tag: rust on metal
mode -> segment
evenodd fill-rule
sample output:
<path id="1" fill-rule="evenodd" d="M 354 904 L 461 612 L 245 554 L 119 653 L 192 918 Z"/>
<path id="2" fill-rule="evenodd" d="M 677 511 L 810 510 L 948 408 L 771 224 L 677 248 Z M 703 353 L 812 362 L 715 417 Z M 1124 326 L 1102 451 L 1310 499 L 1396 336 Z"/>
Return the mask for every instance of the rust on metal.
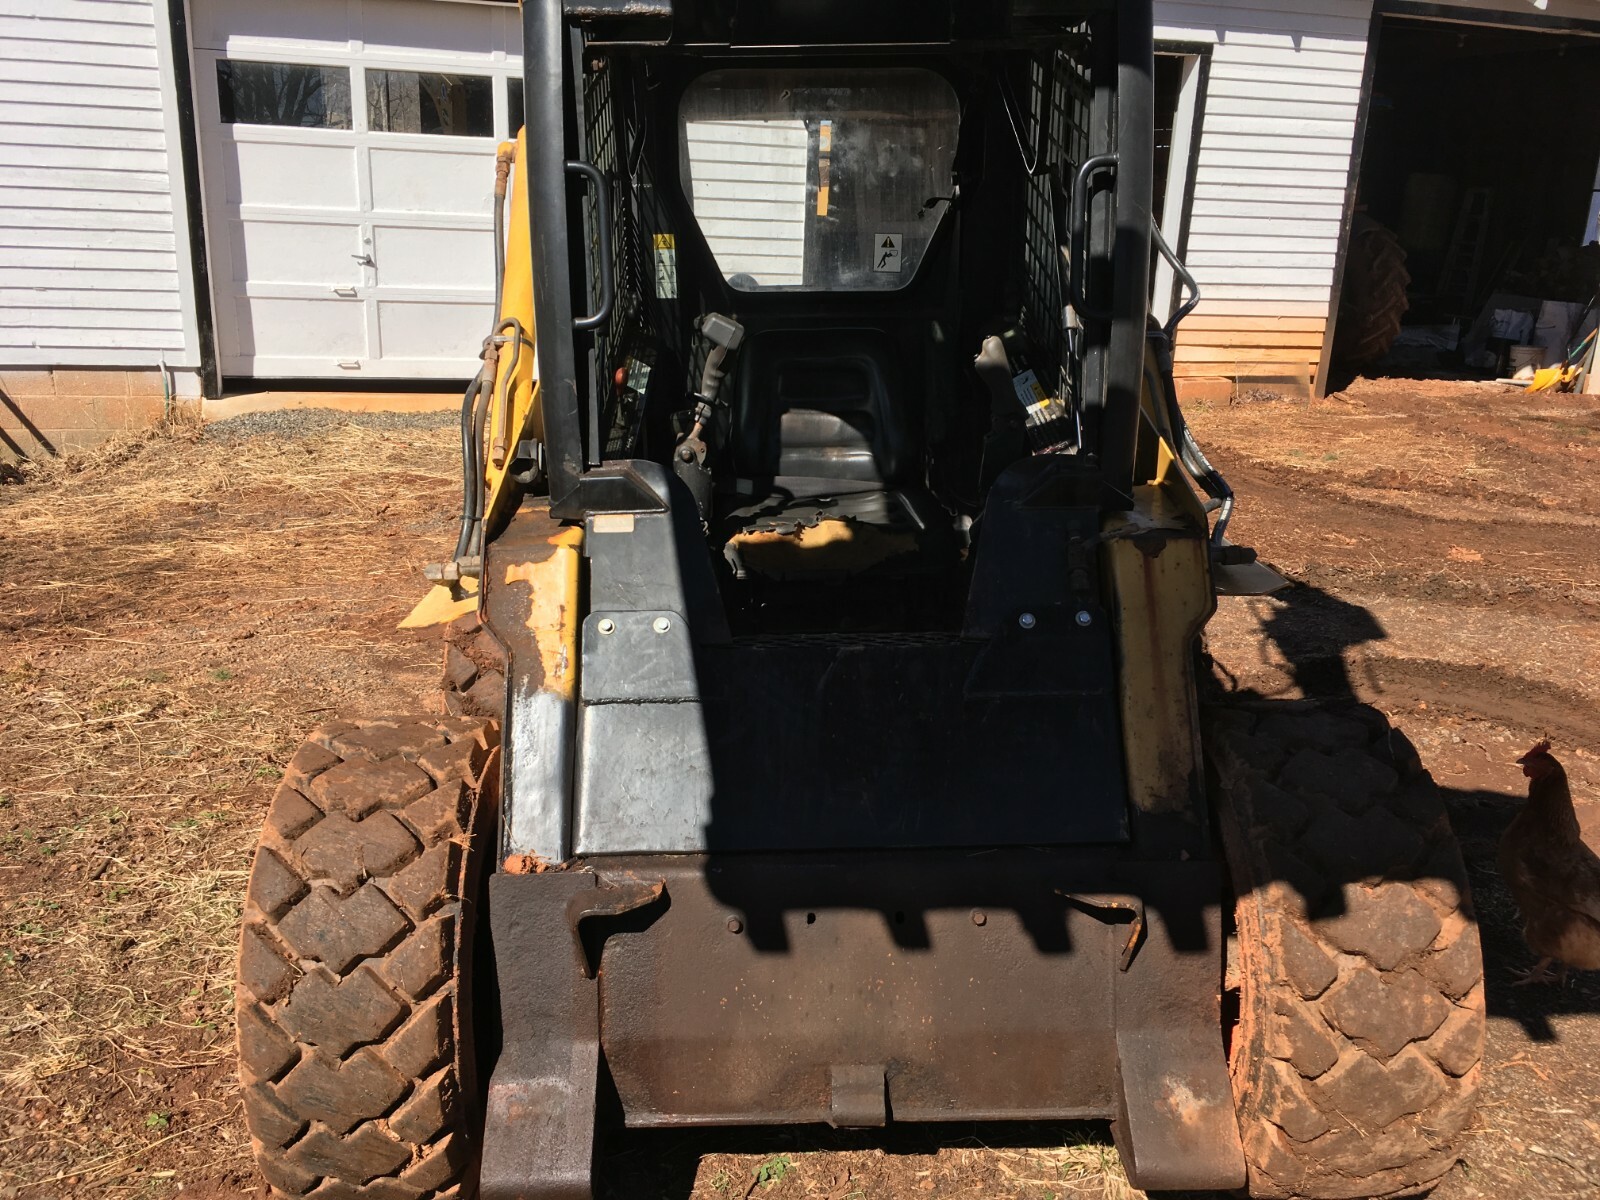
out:
<path id="1" fill-rule="evenodd" d="M 1118 969 L 1123 972 L 1129 971 L 1146 929 L 1146 918 L 1144 902 L 1137 896 L 1073 893 L 1058 890 L 1058 894 L 1090 911 L 1105 911 L 1126 912 L 1130 914 L 1129 933 L 1118 958 Z"/>

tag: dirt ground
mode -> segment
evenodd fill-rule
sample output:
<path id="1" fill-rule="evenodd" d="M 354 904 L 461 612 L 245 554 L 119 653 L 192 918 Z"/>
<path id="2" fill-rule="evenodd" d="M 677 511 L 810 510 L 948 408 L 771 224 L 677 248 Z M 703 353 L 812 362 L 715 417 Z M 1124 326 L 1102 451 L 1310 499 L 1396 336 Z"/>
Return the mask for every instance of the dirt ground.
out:
<path id="1" fill-rule="evenodd" d="M 1433 1193 L 1437 1200 L 1515 1196 L 1592 1197 L 1600 1189 L 1600 976 L 1579 974 L 1565 988 L 1513 987 L 1512 970 L 1530 965 L 1516 910 L 1494 870 L 1497 841 L 1526 792 L 1515 758 L 1544 736 L 1567 767 L 1590 844 L 1600 845 L 1600 495 L 1586 484 L 1600 466 L 1600 397 L 1533 395 L 1495 385 L 1361 381 L 1339 396 L 1313 404 L 1278 401 L 1205 407 L 1190 414 L 1196 433 L 1242 499 L 1231 537 L 1256 548 L 1296 586 L 1272 600 L 1222 600 L 1207 638 L 1218 663 L 1243 686 L 1275 697 L 1353 695 L 1382 710 L 1411 737 L 1442 790 L 1463 847 L 1482 927 L 1490 1020 L 1485 1085 L 1462 1162 Z"/>
<path id="2" fill-rule="evenodd" d="M 418 709 L 436 682 L 437 641 L 394 628 L 420 590 L 420 567 L 452 542 L 453 433 L 420 420 L 324 421 L 176 431 L 128 440 L 0 488 L 0 876 L 0 1197 L 259 1196 L 231 1068 L 232 955 L 241 893 L 264 803 L 305 727 L 335 715 Z M 1382 709 L 1413 738 L 1444 791 L 1466 851 L 1484 931 L 1491 1022 L 1484 1099 L 1460 1165 L 1435 1193 L 1442 1199 L 1593 1196 L 1600 1181 L 1600 978 L 1578 977 L 1564 988 L 1511 988 L 1511 971 L 1530 962 L 1493 864 L 1495 843 L 1524 791 L 1513 759 L 1542 735 L 1554 739 L 1600 842 L 1600 492 L 1585 486 L 1600 465 L 1600 401 L 1478 386 L 1365 382 L 1326 402 L 1263 401 L 1197 408 L 1191 422 L 1242 498 L 1233 537 L 1256 547 L 1296 585 L 1273 600 L 1223 600 L 1209 646 L 1235 685 L 1275 696 L 1352 694 Z M 604 1145 L 600 1195 L 611 1200 L 725 1200 L 1131 1197 L 1102 1127 L 1057 1125 L 821 1135 L 809 1130 L 611 1136 Z"/>

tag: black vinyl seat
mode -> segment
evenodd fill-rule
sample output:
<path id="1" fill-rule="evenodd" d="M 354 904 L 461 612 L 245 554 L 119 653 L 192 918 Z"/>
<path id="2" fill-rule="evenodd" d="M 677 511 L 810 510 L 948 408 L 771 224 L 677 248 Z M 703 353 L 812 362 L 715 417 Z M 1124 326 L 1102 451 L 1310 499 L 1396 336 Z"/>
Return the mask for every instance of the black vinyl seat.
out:
<path id="1" fill-rule="evenodd" d="M 904 574 L 947 565 L 959 551 L 951 517 L 923 486 L 919 414 L 909 404 L 893 341 L 880 331 L 868 329 L 772 330 L 751 337 L 742 352 L 717 512 L 717 527 L 736 571 L 788 577 L 872 573 Z"/>

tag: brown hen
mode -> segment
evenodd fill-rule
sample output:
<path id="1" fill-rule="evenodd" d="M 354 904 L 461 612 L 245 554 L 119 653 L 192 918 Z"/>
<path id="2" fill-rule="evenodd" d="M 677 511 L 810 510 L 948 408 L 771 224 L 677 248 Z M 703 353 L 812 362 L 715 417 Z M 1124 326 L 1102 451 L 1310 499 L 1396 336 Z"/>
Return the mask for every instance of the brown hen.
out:
<path id="1" fill-rule="evenodd" d="M 1544 740 L 1517 761 L 1530 781 L 1528 802 L 1503 834 L 1498 853 L 1499 870 L 1516 900 L 1524 922 L 1524 935 L 1531 949 L 1542 958 L 1536 966 L 1520 975 L 1519 984 L 1553 981 L 1559 977 L 1550 971 L 1551 962 L 1561 963 L 1560 979 L 1564 981 L 1568 967 L 1600 970 L 1600 857 L 1583 841 L 1565 770 L 1550 753 L 1550 743 Z"/>

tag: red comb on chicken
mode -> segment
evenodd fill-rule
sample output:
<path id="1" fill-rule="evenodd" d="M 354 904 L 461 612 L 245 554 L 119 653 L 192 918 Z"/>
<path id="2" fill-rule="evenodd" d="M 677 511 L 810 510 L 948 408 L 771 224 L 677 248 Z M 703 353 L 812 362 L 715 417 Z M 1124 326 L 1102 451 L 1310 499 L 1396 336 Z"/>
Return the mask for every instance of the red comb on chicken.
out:
<path id="1" fill-rule="evenodd" d="M 1549 969 L 1553 961 L 1562 964 L 1561 979 L 1569 967 L 1600 970 L 1600 858 L 1583 842 L 1565 770 L 1550 752 L 1551 743 L 1542 741 L 1517 760 L 1530 781 L 1527 804 L 1508 827 L 1501 841 L 1498 858 L 1500 870 L 1523 915 L 1525 939 L 1542 960 L 1518 981 L 1522 983 L 1547 982 L 1557 978 Z"/>
<path id="2" fill-rule="evenodd" d="M 1523 767 L 1523 774 L 1531 778 L 1538 778 L 1549 773 L 1553 769 L 1561 769 L 1559 764 L 1550 753 L 1552 746 L 1549 740 L 1542 740 L 1515 761 Z"/>

